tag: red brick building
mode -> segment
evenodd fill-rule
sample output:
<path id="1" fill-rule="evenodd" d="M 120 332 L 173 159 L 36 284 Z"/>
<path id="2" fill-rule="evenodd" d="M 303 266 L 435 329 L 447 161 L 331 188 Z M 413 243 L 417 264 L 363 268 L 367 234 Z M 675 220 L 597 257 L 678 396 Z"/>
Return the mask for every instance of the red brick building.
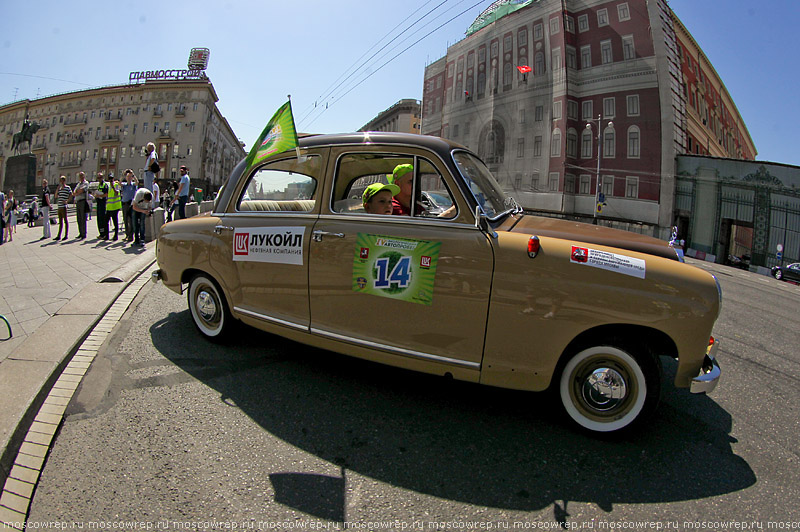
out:
<path id="1" fill-rule="evenodd" d="M 565 0 L 496 1 L 475 20 L 464 39 L 449 47 L 446 56 L 427 66 L 425 74 L 422 133 L 449 137 L 477 151 L 504 187 L 529 211 L 587 220 L 595 217 L 598 181 L 605 201 L 596 217 L 602 222 L 666 237 L 674 223 L 675 155 L 688 152 L 754 159 L 755 148 L 733 102 L 706 57 L 663 0 Z"/>

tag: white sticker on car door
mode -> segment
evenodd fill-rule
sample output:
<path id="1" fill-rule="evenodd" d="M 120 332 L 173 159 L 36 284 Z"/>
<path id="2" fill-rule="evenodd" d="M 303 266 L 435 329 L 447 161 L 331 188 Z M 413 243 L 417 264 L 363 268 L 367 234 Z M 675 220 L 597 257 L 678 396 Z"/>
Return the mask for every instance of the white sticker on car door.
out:
<path id="1" fill-rule="evenodd" d="M 267 228 L 241 228 L 235 230 L 233 240 L 233 261 L 249 261 L 300 265 L 304 264 L 303 247 L 305 227 L 269 227 Z"/>

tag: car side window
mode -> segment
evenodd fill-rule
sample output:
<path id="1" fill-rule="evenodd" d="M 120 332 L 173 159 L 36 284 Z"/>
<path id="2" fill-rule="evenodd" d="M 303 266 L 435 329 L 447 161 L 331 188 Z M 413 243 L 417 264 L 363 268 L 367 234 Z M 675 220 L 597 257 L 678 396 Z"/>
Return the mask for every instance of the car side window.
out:
<path id="1" fill-rule="evenodd" d="M 269 162 L 259 168 L 252 174 L 243 190 L 236 207 L 237 212 L 310 212 L 314 210 L 321 163 L 321 158 L 316 155 L 311 155 L 300 158 L 294 157 Z"/>
<path id="2" fill-rule="evenodd" d="M 367 153 L 369 154 L 346 154 L 338 160 L 334 191 L 332 210 L 339 213 L 353 213 L 368 214 L 364 207 L 364 191 L 374 184 L 400 184 L 395 168 L 413 169 L 405 174 L 404 179 L 414 178 L 412 188 L 401 187 L 401 192 L 394 196 L 395 203 L 404 202 L 410 213 L 411 195 L 415 195 L 415 217 L 430 217 L 453 218 L 456 214 L 453 199 L 441 175 L 433 164 L 426 159 L 419 157 L 388 154 Z"/>

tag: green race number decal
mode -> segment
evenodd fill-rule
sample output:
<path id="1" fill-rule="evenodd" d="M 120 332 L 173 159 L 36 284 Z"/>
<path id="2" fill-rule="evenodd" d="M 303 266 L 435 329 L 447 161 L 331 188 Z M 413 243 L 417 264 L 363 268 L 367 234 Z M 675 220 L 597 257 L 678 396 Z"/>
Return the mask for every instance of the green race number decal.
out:
<path id="1" fill-rule="evenodd" d="M 441 242 L 433 242 L 359 233 L 354 256 L 353 277 L 353 291 L 391 298 L 426 305 L 432 305 L 435 276 Z"/>

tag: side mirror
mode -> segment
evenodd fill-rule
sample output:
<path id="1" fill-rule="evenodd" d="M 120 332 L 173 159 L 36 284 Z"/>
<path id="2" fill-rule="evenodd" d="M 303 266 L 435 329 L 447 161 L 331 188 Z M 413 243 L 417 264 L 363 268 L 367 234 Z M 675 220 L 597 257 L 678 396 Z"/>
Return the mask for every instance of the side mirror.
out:
<path id="1" fill-rule="evenodd" d="M 475 224 L 476 228 L 486 233 L 493 238 L 497 238 L 497 234 L 490 225 L 488 218 L 483 210 L 480 205 L 476 205 L 475 210 Z"/>

